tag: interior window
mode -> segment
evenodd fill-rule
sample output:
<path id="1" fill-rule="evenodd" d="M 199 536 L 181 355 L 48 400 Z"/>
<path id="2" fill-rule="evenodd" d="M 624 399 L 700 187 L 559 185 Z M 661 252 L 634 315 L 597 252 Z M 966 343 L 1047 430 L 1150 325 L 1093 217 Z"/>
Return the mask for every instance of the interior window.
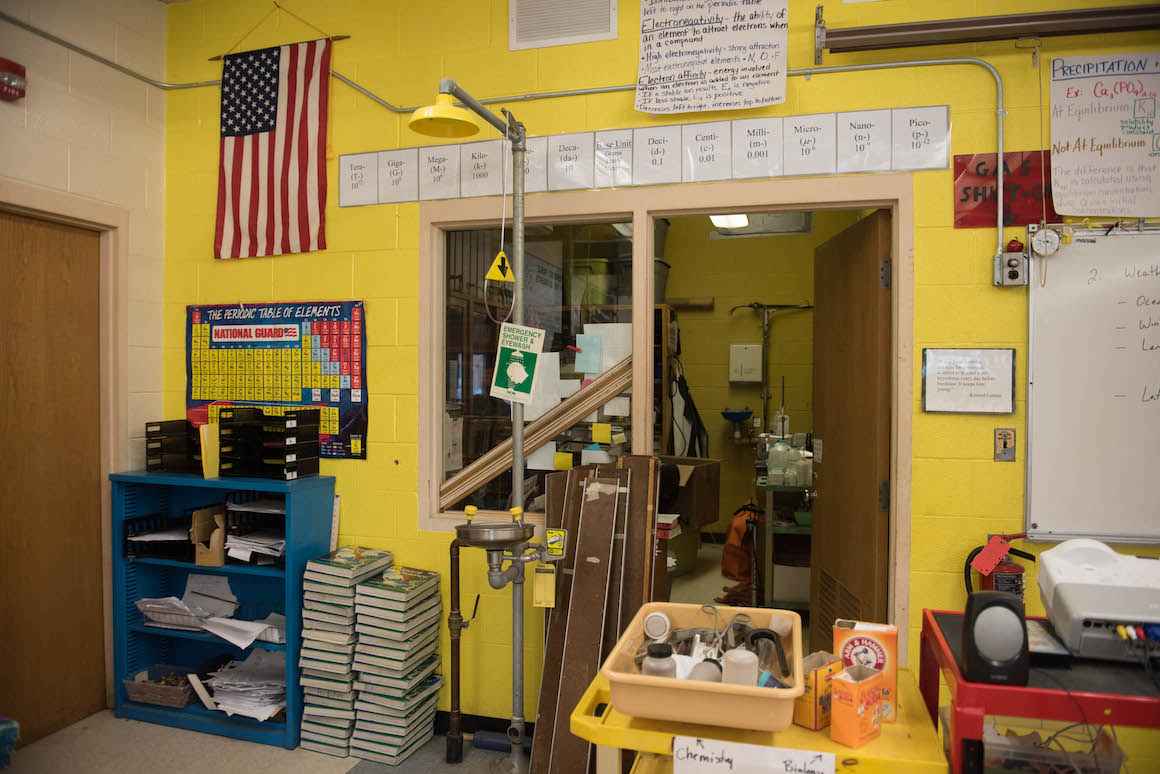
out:
<path id="1" fill-rule="evenodd" d="M 544 349 L 537 368 L 535 399 L 524 411 L 527 423 L 534 420 L 630 353 L 632 348 L 632 224 L 624 223 L 528 225 L 525 240 L 525 324 L 545 330 Z M 508 402 L 490 396 L 500 323 L 510 318 L 512 285 L 485 281 L 484 276 L 502 245 L 499 228 L 448 231 L 446 242 L 445 376 L 443 437 L 444 481 L 512 435 L 511 411 Z M 528 511 L 541 511 L 545 473 L 591 461 L 607 461 L 631 450 L 630 405 L 627 391 L 528 457 L 525 490 Z M 513 484 L 510 469 L 454 506 L 458 510 L 471 503 L 482 509 L 507 510 Z M 502 235 L 505 252 L 511 253 L 511 230 Z"/>

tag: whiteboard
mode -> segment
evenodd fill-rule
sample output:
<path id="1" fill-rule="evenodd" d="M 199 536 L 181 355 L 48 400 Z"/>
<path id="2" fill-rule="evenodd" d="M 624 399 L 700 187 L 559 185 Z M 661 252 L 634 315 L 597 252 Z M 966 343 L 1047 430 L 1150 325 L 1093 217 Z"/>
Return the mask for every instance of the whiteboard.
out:
<path id="1" fill-rule="evenodd" d="M 1054 540 L 1083 536 L 1123 542 L 1160 543 L 1160 230 L 1082 230 L 1076 229 L 1070 242 L 1046 259 L 1033 258 L 1030 278 L 1027 499 L 1026 528 L 1032 538 Z"/>

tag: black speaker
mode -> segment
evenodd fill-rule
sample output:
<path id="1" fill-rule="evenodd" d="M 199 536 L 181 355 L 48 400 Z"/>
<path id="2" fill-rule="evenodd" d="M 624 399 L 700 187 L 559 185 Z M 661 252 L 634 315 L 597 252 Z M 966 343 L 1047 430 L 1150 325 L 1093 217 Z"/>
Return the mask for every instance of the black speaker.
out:
<path id="1" fill-rule="evenodd" d="M 964 618 L 962 643 L 964 674 L 967 681 L 1022 686 L 1027 684 L 1029 671 L 1028 641 L 1023 603 L 1020 598 L 1008 592 L 992 591 L 978 591 L 969 595 Z"/>

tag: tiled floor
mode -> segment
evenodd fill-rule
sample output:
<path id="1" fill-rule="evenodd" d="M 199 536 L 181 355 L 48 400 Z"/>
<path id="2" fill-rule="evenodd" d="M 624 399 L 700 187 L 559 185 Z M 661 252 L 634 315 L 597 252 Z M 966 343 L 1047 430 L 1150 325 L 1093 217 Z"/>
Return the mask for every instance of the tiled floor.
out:
<path id="1" fill-rule="evenodd" d="M 442 771 L 464 774 L 504 774 L 518 771 L 508 755 L 471 749 L 466 743 L 463 763 L 451 767 L 444 762 L 444 737 L 437 737 L 399 767 L 389 767 L 352 758 L 340 759 L 301 749 L 289 750 L 129 720 L 116 719 L 110 711 L 103 711 L 16 751 L 9 771 L 15 774 L 59 774 L 63 772 L 82 774 L 130 774 L 160 772 L 167 774 L 261 774 L 266 773 L 293 774 L 309 772 L 313 774 L 411 774 Z M 526 757 L 518 761 L 522 771 L 526 771 Z"/>
<path id="2" fill-rule="evenodd" d="M 724 586 L 731 586 L 736 583 L 724 577 L 721 573 L 721 557 L 724 546 L 703 542 L 698 553 L 696 565 L 691 571 L 683 575 L 673 578 L 670 596 L 671 601 L 675 602 L 703 604 L 713 602 L 714 598 L 722 595 Z"/>

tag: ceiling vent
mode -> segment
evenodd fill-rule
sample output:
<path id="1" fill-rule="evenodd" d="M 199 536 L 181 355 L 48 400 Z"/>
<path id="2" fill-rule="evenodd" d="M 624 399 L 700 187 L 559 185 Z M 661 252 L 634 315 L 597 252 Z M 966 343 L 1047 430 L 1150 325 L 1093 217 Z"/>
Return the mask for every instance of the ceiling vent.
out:
<path id="1" fill-rule="evenodd" d="M 509 0 L 509 49 L 516 50 L 547 47 L 613 39 L 617 39 L 617 0 Z"/>

